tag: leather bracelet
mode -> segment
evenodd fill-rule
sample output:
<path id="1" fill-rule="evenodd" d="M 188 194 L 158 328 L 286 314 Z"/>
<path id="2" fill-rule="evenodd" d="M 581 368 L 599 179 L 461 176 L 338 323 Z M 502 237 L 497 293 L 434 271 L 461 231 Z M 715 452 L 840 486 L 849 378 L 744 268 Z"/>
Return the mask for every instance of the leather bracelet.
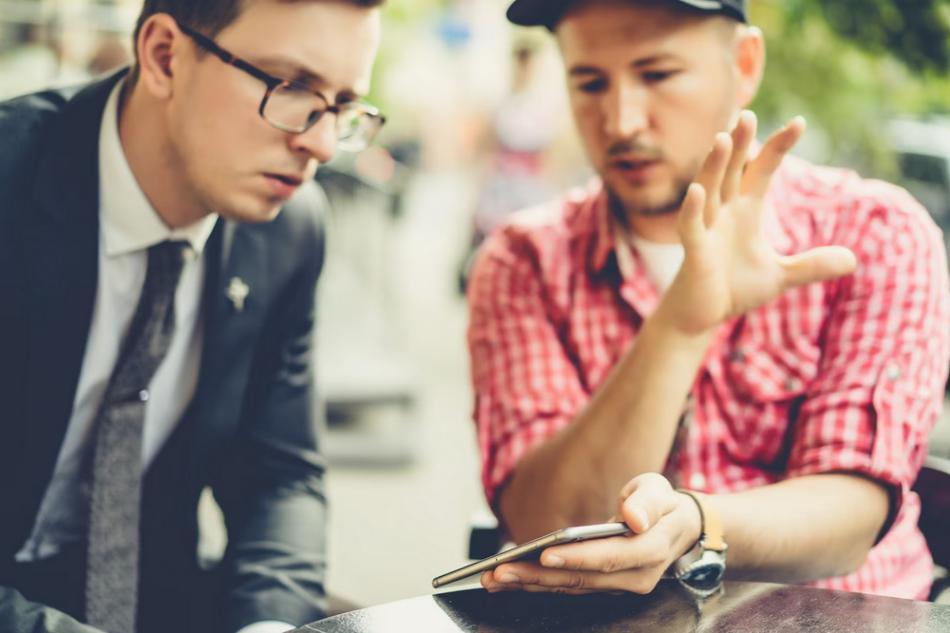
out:
<path id="1" fill-rule="evenodd" d="M 685 489 L 677 489 L 676 491 L 689 497 L 696 505 L 699 511 L 701 520 L 701 528 L 698 543 L 702 543 L 704 548 L 722 553 L 727 550 L 721 519 L 715 508 L 699 493 Z"/>

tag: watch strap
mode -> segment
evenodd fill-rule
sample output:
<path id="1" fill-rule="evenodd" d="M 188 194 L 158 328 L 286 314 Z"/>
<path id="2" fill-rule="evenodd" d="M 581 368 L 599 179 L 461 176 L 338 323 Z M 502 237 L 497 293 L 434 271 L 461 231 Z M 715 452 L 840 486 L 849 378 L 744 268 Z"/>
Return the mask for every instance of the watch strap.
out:
<path id="1" fill-rule="evenodd" d="M 700 543 L 704 549 L 724 553 L 727 549 L 721 517 L 716 507 L 704 494 L 679 488 L 677 491 L 691 498 L 699 510 L 701 521 L 701 528 Z"/>

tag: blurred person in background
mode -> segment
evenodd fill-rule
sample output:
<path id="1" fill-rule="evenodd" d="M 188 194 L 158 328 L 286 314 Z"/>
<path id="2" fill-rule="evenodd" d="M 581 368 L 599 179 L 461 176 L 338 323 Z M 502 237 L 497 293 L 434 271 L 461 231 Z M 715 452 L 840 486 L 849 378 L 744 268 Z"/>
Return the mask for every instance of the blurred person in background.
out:
<path id="1" fill-rule="evenodd" d="M 78 91 L 47 91 L 0 104 L 0 291 L 0 570 L 0 629 L 40 631 L 215 631 L 253 633 L 288 630 L 324 615 L 325 498 L 311 365 L 315 285 L 323 262 L 322 200 L 311 178 L 337 149 L 362 149 L 383 123 L 379 113 L 363 101 L 379 39 L 379 0 L 327 0 L 289 3 L 272 0 L 147 0 L 135 31 L 135 65 Z M 229 544 L 222 562 L 206 572 L 196 559 L 198 498 L 209 485 L 224 512 Z"/>
<path id="2" fill-rule="evenodd" d="M 96 77 L 118 69 L 129 64 L 131 60 L 126 46 L 118 37 L 111 35 L 100 36 L 86 69 L 91 77 Z"/>
<path id="3" fill-rule="evenodd" d="M 667 571 L 700 596 L 717 591 L 727 565 L 731 576 L 920 599 L 928 597 L 933 563 L 917 524 L 920 500 L 910 489 L 927 452 L 928 437 L 940 411 L 950 352 L 947 264 L 940 233 L 924 210 L 905 190 L 843 170 L 817 167 L 786 155 L 804 133 L 804 121 L 795 118 L 761 145 L 755 141 L 756 117 L 745 109 L 757 92 L 766 59 L 762 34 L 749 23 L 741 0 L 516 0 L 507 14 L 516 24 L 545 26 L 555 33 L 562 54 L 575 122 L 598 180 L 556 202 L 519 214 L 485 242 L 471 274 L 469 342 L 485 493 L 508 535 L 519 543 L 563 526 L 603 522 L 614 516 L 626 521 L 634 535 L 551 548 L 537 562 L 503 565 L 481 577 L 487 589 L 570 592 L 615 591 L 649 592 Z"/>
<path id="4" fill-rule="evenodd" d="M 545 153 L 559 131 L 556 119 L 557 112 L 553 104 L 546 100 L 544 95 L 533 89 L 538 61 L 535 47 L 527 43 L 521 43 L 514 47 L 511 88 L 491 114 L 486 150 L 487 162 L 474 213 L 472 238 L 460 271 L 460 289 L 464 289 L 472 258 L 485 237 L 515 211 L 542 202 L 554 193 L 545 178 L 544 167 Z"/>
<path id="5" fill-rule="evenodd" d="M 11 27 L 6 39 L 13 44 L 0 54 L 0 76 L 4 77 L 0 84 L 0 98 L 7 98 L 23 94 L 35 87 L 38 79 L 46 81 L 52 80 L 56 76 L 60 66 L 60 53 L 51 34 L 53 25 L 39 24 L 21 24 Z"/>

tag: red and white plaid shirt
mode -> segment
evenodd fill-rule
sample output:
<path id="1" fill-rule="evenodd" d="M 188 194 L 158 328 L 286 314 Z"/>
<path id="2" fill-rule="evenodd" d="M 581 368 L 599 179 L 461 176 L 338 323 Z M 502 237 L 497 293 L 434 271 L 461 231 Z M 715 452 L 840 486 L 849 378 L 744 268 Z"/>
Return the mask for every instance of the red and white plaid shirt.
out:
<path id="1" fill-rule="evenodd" d="M 775 177 L 768 199 L 765 234 L 779 253 L 790 254 L 823 244 L 851 247 L 860 261 L 856 273 L 840 280 L 799 288 L 720 328 L 691 392 L 692 417 L 666 470 L 680 485 L 714 494 L 745 490 L 792 477 L 837 471 L 858 472 L 890 486 L 897 494 L 898 512 L 890 529 L 856 573 L 815 583 L 822 587 L 920 599 L 927 597 L 933 564 L 917 523 L 921 503 L 910 489 L 925 457 L 928 438 L 940 412 L 950 355 L 950 299 L 946 256 L 941 234 L 922 207 L 903 190 L 881 182 L 863 180 L 850 172 L 814 166 L 789 158 Z M 519 213 L 484 244 L 471 275 L 469 341 L 484 489 L 491 504 L 525 453 L 571 423 L 631 345 L 645 317 L 654 311 L 660 297 L 636 251 L 628 275 L 621 272 L 602 185 L 597 182 L 561 201 Z"/>

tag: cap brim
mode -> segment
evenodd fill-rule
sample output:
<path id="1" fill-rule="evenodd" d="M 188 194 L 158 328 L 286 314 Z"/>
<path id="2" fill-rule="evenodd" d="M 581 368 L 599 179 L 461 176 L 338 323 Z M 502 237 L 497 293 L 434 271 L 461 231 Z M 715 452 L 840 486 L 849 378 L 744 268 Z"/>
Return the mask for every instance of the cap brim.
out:
<path id="1" fill-rule="evenodd" d="M 544 26 L 552 28 L 556 23 L 568 5 L 576 0 L 516 0 L 507 10 L 506 14 L 508 21 L 521 26 Z"/>
<path id="2" fill-rule="evenodd" d="M 509 7 L 506 13 L 507 19 L 514 24 L 522 26 L 544 26 L 552 30 L 560 19 L 567 7 L 577 0 L 516 0 Z M 701 10 L 725 13 L 738 20 L 745 21 L 745 16 L 735 8 L 715 0 L 677 0 L 682 3 Z"/>
<path id="3" fill-rule="evenodd" d="M 746 22 L 746 17 L 742 9 L 736 7 L 734 2 L 721 2 L 718 0 L 677 0 L 682 3 L 701 10 L 720 13 L 728 16 L 741 22 Z M 738 3 L 741 7 L 743 3 Z"/>

